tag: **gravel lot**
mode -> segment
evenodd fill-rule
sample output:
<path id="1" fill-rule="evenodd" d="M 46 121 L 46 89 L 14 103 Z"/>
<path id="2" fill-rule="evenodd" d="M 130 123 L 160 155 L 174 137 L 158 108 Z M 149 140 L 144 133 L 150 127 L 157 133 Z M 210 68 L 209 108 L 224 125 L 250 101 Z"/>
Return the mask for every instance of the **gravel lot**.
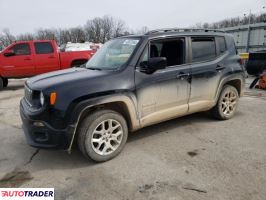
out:
<path id="1" fill-rule="evenodd" d="M 62 151 L 35 150 L 27 145 L 21 127 L 21 123 L 19 115 L 19 101 L 23 94 L 23 80 L 11 80 L 9 87 L 0 93 L 0 187 L 55 187 L 56 199 L 66 199 L 70 200 L 85 199 L 147 199 L 208 200 L 264 200 L 266 196 L 266 92 L 257 90 L 247 91 L 246 96 L 241 99 L 237 114 L 233 119 L 226 121 L 217 121 L 210 118 L 205 113 L 201 113 L 181 118 L 146 128 L 130 135 L 129 140 L 125 148 L 119 156 L 109 162 L 97 164 L 87 160 L 76 150 L 70 155 Z"/>

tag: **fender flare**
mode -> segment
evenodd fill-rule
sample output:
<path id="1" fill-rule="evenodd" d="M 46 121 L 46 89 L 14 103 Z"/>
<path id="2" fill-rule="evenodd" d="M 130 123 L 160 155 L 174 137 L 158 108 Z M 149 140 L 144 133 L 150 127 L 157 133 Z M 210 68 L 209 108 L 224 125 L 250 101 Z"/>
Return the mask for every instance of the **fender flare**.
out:
<path id="1" fill-rule="evenodd" d="M 72 116 L 70 120 L 70 121 L 72 125 L 71 125 L 74 129 L 72 135 L 69 147 L 68 148 L 68 153 L 71 153 L 71 149 L 76 135 L 78 126 L 80 122 L 82 114 L 92 108 L 95 107 L 107 104 L 118 103 L 122 103 L 126 105 L 130 122 L 132 132 L 133 131 L 138 130 L 140 127 L 140 122 L 138 118 L 137 109 L 136 99 L 133 95 L 127 94 L 116 94 L 114 95 L 107 95 L 90 99 L 84 100 L 79 103 L 74 107 Z"/>
<path id="2" fill-rule="evenodd" d="M 225 78 L 221 80 L 216 93 L 215 98 L 215 105 L 217 102 L 219 97 L 222 90 L 224 86 L 225 85 L 231 81 L 235 81 L 236 80 L 241 82 L 240 92 L 240 96 L 243 96 L 245 85 L 245 81 L 244 74 L 240 73 L 242 74 L 239 74 L 235 75 L 235 74 L 228 76 Z"/>

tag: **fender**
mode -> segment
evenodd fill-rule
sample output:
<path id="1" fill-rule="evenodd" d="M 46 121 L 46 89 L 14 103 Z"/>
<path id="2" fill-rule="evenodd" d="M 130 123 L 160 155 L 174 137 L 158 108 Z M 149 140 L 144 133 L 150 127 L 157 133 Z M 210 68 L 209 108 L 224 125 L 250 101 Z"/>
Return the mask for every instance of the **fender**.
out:
<path id="1" fill-rule="evenodd" d="M 73 110 L 73 112 L 71 120 L 70 120 L 72 125 L 71 125 L 74 129 L 69 147 L 67 151 L 71 154 L 71 150 L 77 130 L 78 125 L 80 122 L 82 114 L 88 110 L 96 106 L 113 103 L 122 103 L 126 106 L 128 113 L 129 118 L 129 122 L 131 126 L 131 130 L 133 131 L 137 130 L 141 128 L 139 119 L 138 119 L 136 99 L 134 95 L 129 93 L 122 93 L 118 94 L 112 95 L 107 95 L 90 99 L 86 100 L 83 101 L 77 104 Z"/>
<path id="2" fill-rule="evenodd" d="M 229 82 L 232 81 L 237 80 L 241 82 L 240 93 L 240 97 L 243 96 L 244 93 L 245 83 L 244 73 L 240 73 L 236 74 L 232 74 L 222 79 L 219 84 L 218 89 L 217 89 L 214 101 L 215 104 L 214 105 L 216 104 L 220 95 L 222 89 L 224 85 L 225 85 Z"/>

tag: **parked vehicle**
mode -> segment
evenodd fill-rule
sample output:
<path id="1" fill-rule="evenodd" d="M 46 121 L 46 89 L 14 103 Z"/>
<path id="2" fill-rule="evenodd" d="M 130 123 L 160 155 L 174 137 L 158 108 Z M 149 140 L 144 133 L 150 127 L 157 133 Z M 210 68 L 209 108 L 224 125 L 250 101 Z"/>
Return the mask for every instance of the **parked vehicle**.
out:
<path id="1" fill-rule="evenodd" d="M 0 53 L 0 90 L 8 85 L 8 78 L 18 78 L 29 77 L 40 74 L 57 70 L 64 69 L 75 66 L 78 66 L 87 62 L 95 52 L 94 50 L 87 51 L 65 52 L 60 52 L 57 45 L 55 41 L 51 40 L 38 40 L 34 41 L 28 41 L 16 42 L 12 44 L 5 49 Z"/>
<path id="2" fill-rule="evenodd" d="M 257 88 L 264 89 L 266 89 L 266 50 L 260 50 L 262 51 L 258 51 L 250 53 L 249 58 L 246 64 L 247 73 L 251 75 L 254 75 L 255 77 L 254 81 L 251 83 L 250 88 L 251 89 L 256 85 L 258 81 L 259 83 L 257 86 Z"/>
<path id="3" fill-rule="evenodd" d="M 239 97 L 243 95 L 245 74 L 240 64 L 240 58 L 236 53 L 235 43 L 231 35 L 213 30 L 191 29 L 170 29 L 152 31 L 144 35 L 119 37 L 108 42 L 86 63 L 86 67 L 71 69 L 49 73 L 31 78 L 25 84 L 25 96 L 21 101 L 20 110 L 24 131 L 29 144 L 37 148 L 62 149 L 71 150 L 73 142 L 77 141 L 79 148 L 85 156 L 99 162 L 106 161 L 118 155 L 125 145 L 129 131 L 135 131 L 144 127 L 189 114 L 209 110 L 214 117 L 221 120 L 227 120 L 234 116 L 238 103 Z"/>
<path id="4" fill-rule="evenodd" d="M 253 75 L 257 75 L 261 74 L 265 69 L 266 71 L 266 50 L 262 50 L 260 51 L 252 52 L 249 54 L 249 58 L 246 64 L 246 66 L 248 74 Z"/>
<path id="5" fill-rule="evenodd" d="M 84 51 L 93 50 L 97 51 L 102 45 L 101 43 L 94 43 L 90 42 L 76 43 L 69 42 L 61 46 L 60 47 L 61 51 L 69 52 L 70 51 Z"/>

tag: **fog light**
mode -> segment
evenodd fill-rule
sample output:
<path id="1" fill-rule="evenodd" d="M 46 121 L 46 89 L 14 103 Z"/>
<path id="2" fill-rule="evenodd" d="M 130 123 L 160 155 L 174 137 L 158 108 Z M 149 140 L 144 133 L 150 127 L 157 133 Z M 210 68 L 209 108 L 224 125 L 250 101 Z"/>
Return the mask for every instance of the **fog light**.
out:
<path id="1" fill-rule="evenodd" d="M 44 127 L 44 124 L 41 122 L 34 122 L 33 125 L 37 127 Z"/>

